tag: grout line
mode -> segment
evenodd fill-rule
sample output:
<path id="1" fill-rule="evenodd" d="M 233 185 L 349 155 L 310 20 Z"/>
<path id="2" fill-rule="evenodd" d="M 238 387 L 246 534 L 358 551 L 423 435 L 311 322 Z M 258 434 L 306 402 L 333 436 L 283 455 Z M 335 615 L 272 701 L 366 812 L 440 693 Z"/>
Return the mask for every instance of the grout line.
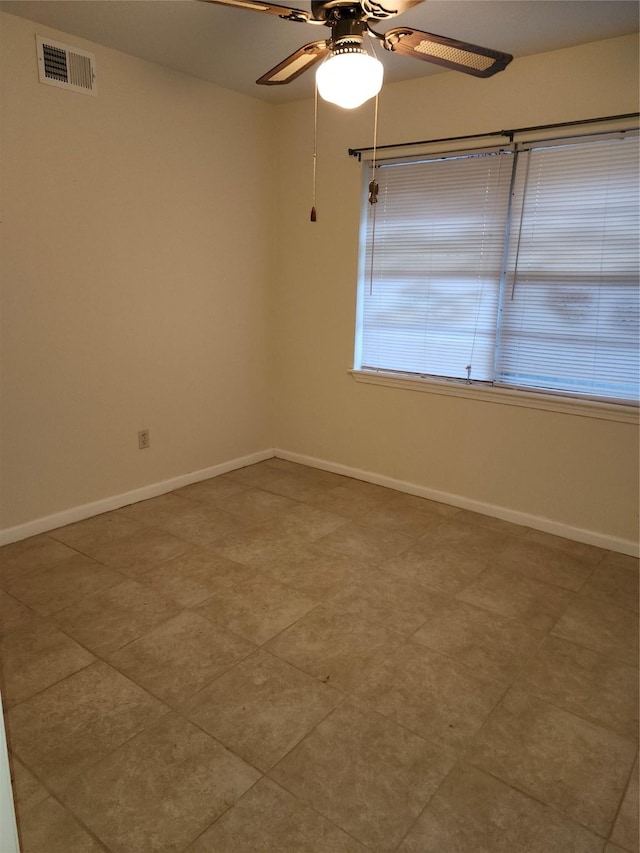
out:
<path id="1" fill-rule="evenodd" d="M 477 770 L 489 776 L 505 786 L 530 799 L 547 809 L 562 817 L 565 820 L 588 831 L 605 842 L 608 836 L 589 826 L 583 823 L 574 816 L 543 800 L 542 800 L 531 792 L 519 787 L 515 784 L 495 774 L 495 773 L 476 763 L 468 759 L 465 763 Z"/>
<path id="2" fill-rule="evenodd" d="M 47 795 L 40 801 L 26 810 L 25 816 L 44 803 L 49 798 L 55 801 L 77 823 L 84 829 L 91 838 L 93 838 L 106 853 L 111 853 L 111 849 L 88 827 L 80 817 L 61 800 L 60 796 L 47 785 L 24 759 L 12 750 L 9 750 L 10 754 L 30 773 Z M 16 820 L 20 842 L 22 843 L 21 819 L 19 815 L 19 808 L 17 804 L 17 798 L 13 790 L 14 801 L 16 804 Z"/>
<path id="3" fill-rule="evenodd" d="M 414 828 L 428 808 L 430 804 L 439 792 L 441 788 L 453 773 L 462 766 L 461 758 L 457 757 L 450 769 L 440 781 L 414 820 L 409 825 L 406 832 L 402 837 L 394 849 L 396 851 L 401 847 L 405 840 L 411 833 Z"/>
<path id="4" fill-rule="evenodd" d="M 607 838 L 614 843 L 618 844 L 612 840 L 612 835 L 615 830 L 616 824 L 621 812 L 627 792 L 632 783 L 635 771 L 638 765 L 639 756 L 638 753 L 638 749 L 636 749 L 636 756 L 631 768 L 629 775 L 618 804 Z"/>

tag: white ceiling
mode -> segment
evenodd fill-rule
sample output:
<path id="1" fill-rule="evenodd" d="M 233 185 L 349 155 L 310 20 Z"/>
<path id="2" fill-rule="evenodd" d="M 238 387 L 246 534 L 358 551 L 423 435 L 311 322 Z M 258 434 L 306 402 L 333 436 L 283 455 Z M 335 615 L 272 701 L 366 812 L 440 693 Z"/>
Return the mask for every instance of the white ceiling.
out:
<path id="1" fill-rule="evenodd" d="M 296 100 L 313 96 L 313 70 L 285 86 L 257 86 L 253 81 L 304 44 L 324 37 L 329 31 L 314 25 L 295 23 L 260 13 L 217 6 L 197 0 L 1 0 L 0 9 L 119 50 L 272 103 Z M 381 32 L 401 24 L 504 51 L 519 57 L 631 33 L 639 30 L 639 4 L 634 0 L 426 0 L 422 4 L 376 27 Z M 377 50 L 385 66 L 385 80 L 389 82 L 444 72 L 435 65 Z M 310 10 L 310 0 L 292 0 L 291 7 Z"/>

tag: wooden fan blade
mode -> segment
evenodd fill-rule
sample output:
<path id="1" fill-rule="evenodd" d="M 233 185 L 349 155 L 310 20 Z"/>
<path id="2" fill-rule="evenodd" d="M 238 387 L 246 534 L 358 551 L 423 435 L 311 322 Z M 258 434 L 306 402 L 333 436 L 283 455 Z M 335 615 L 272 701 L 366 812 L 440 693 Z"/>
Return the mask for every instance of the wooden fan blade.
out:
<path id="1" fill-rule="evenodd" d="M 296 22 L 306 23 L 310 21 L 311 16 L 309 12 L 285 6 L 263 2 L 259 0 L 203 0 L 201 1 L 228 7 L 239 8 L 274 15 L 284 19 Z"/>
<path id="2" fill-rule="evenodd" d="M 257 80 L 257 84 L 266 85 L 279 85 L 288 83 L 295 79 L 331 51 L 326 40 L 321 40 L 303 46 Z"/>
<path id="3" fill-rule="evenodd" d="M 388 50 L 418 59 L 431 62 L 478 77 L 488 77 L 504 69 L 513 58 L 511 55 L 483 47 L 445 37 L 408 28 L 397 28 L 386 32 L 384 39 L 384 47 Z"/>

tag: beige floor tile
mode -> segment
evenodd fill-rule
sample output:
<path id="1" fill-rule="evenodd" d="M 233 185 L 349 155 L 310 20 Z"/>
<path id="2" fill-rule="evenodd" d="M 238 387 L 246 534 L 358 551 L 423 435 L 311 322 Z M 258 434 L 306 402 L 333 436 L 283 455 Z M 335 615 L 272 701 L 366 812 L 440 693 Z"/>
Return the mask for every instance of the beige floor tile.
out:
<path id="1" fill-rule="evenodd" d="M 390 498 L 389 490 L 382 490 L 382 493 L 376 492 L 359 491 L 349 487 L 349 481 L 343 484 L 322 492 L 308 501 L 308 505 L 315 506 L 355 522 L 364 523 L 371 513 L 378 509 L 383 505 L 389 502 Z"/>
<path id="2" fill-rule="evenodd" d="M 218 509 L 213 505 L 188 501 L 189 506 L 165 519 L 159 520 L 155 526 L 193 545 L 205 547 L 228 535 L 242 530 L 247 527 L 247 522 L 235 516 Z"/>
<path id="3" fill-rule="evenodd" d="M 147 526 L 156 527 L 193 507 L 194 502 L 174 492 L 165 494 L 129 505 L 119 510 L 118 514 Z"/>
<path id="4" fill-rule="evenodd" d="M 60 791 L 70 780 L 167 712 L 167 707 L 103 662 L 97 662 L 25 701 L 7 712 L 8 743 L 19 759 L 50 786 Z"/>
<path id="5" fill-rule="evenodd" d="M 311 545 L 288 553 L 277 559 L 264 562 L 259 568 L 266 574 L 280 582 L 292 586 L 315 600 L 320 600 L 336 593 L 350 583 L 358 581 L 362 582 L 380 576 L 380 571 L 366 563 L 328 550 L 316 545 Z"/>
<path id="6" fill-rule="evenodd" d="M 495 519 L 495 528 L 489 524 L 471 523 L 465 515 L 465 511 L 461 510 L 451 517 L 443 518 L 443 523 L 437 527 L 429 530 L 421 539 L 418 545 L 423 544 L 427 553 L 435 543 L 464 544 L 474 549 L 477 555 L 488 555 L 496 557 L 513 537 L 514 531 L 518 534 L 523 528 Z M 489 522 L 489 517 L 477 515 L 477 517 Z M 477 514 L 471 513 L 474 520 Z"/>
<path id="7" fill-rule="evenodd" d="M 35 619 L 27 627 L 16 630 L 0 639 L 0 682 L 3 701 L 6 707 L 10 707 L 37 693 L 94 662 L 96 657 L 50 624 Z"/>
<path id="8" fill-rule="evenodd" d="M 259 524 L 242 532 L 230 535 L 216 542 L 213 547 L 216 552 L 227 558 L 248 566 L 259 568 L 266 563 L 280 559 L 292 552 L 309 544 L 312 540 L 299 531 L 291 531 L 287 534 L 281 529 L 275 528 L 272 521 Z"/>
<path id="9" fill-rule="evenodd" d="M 361 520 L 372 527 L 379 527 L 415 538 L 419 537 L 443 524 L 445 520 L 457 514 L 458 510 L 450 506 L 399 492 L 392 492 L 390 497 L 374 508 Z"/>
<path id="10" fill-rule="evenodd" d="M 211 682 L 215 677 L 249 654 L 254 648 L 253 644 L 215 625 L 194 613 L 186 611 L 164 622 L 141 637 L 109 656 L 109 663 L 154 695 L 173 706 L 177 706 L 185 702 L 188 698 Z"/>
<path id="11" fill-rule="evenodd" d="M 49 567 L 59 561 L 73 556 L 78 552 L 46 535 L 39 535 L 21 541 L 3 546 L 0 550 L 0 585 L 4 588 L 5 582 L 33 571 Z"/>
<path id="12" fill-rule="evenodd" d="M 191 544 L 164 531 L 155 529 L 143 529 L 131 535 L 96 549 L 93 553 L 94 558 L 100 562 L 130 576 L 137 576 L 187 552 L 193 548 Z"/>
<path id="13" fill-rule="evenodd" d="M 421 497 L 397 491 L 392 491 L 389 503 L 389 506 L 395 509 L 405 510 L 411 514 L 416 512 L 438 516 L 442 521 L 449 520 L 460 514 L 460 509 L 451 505 Z"/>
<path id="14" fill-rule="evenodd" d="M 49 797 L 49 793 L 23 764 L 13 755 L 9 753 L 9 761 L 13 796 L 15 808 L 18 815 L 21 811 L 25 812 Z"/>
<path id="15" fill-rule="evenodd" d="M 365 853 L 365 849 L 360 843 L 269 779 L 262 779 L 248 792 L 189 848 L 187 853 L 248 853 L 253 850 L 262 853 Z"/>
<path id="16" fill-rule="evenodd" d="M 432 588 L 449 595 L 454 595 L 471 582 L 482 572 L 495 564 L 497 556 L 509 540 L 505 535 L 475 525 L 459 523 L 456 517 L 447 519 L 416 541 L 410 550 L 389 563 L 389 567 L 400 576 L 409 577 Z"/>
<path id="17" fill-rule="evenodd" d="M 440 787 L 399 848 L 399 853 L 602 853 L 602 839 L 550 808 L 517 791 L 485 773 L 470 766 L 465 765 L 455 768 Z"/>
<path id="18" fill-rule="evenodd" d="M 549 637 L 522 671 L 517 683 L 519 687 L 550 703 L 599 725 L 607 727 L 626 737 L 638 739 L 638 669 L 601 655 L 557 637 Z"/>
<path id="19" fill-rule="evenodd" d="M 376 711 L 425 738 L 455 747 L 465 744 L 481 727 L 506 690 L 505 686 L 423 646 L 408 642 L 368 675 L 353 694 L 356 699 L 367 704 Z"/>
<path id="20" fill-rule="evenodd" d="M 395 499 L 386 500 L 382 505 L 371 510 L 361 521 L 370 526 L 396 532 L 411 538 L 417 538 L 423 536 L 428 530 L 436 528 L 443 523 L 443 516 L 433 511 L 426 500 L 424 508 L 408 501 L 412 500 L 417 502 L 423 499 L 405 495 L 406 501 Z"/>
<path id="21" fill-rule="evenodd" d="M 49 535 L 53 538 L 77 550 L 90 556 L 95 549 L 107 543 L 129 535 L 140 529 L 140 524 L 130 518 L 126 518 L 118 512 L 114 511 L 101 514 L 73 524 L 53 530 Z"/>
<path id="22" fill-rule="evenodd" d="M 81 601 L 54 614 L 52 618 L 65 632 L 95 653 L 101 655 L 112 652 L 141 636 L 159 623 L 176 614 L 180 608 L 174 603 L 164 598 L 150 588 L 131 580 L 85 598 Z"/>
<path id="23" fill-rule="evenodd" d="M 23 603 L 4 591 L 0 589 L 0 636 L 25 626 L 34 620 L 34 612 Z"/>
<path id="24" fill-rule="evenodd" d="M 238 468 L 221 475 L 221 479 L 226 479 L 253 487 L 260 488 L 264 488 L 264 484 L 269 483 L 271 479 L 279 477 L 283 472 L 278 470 L 271 465 L 267 464 L 269 460 L 264 460 L 260 462 Z"/>
<path id="25" fill-rule="evenodd" d="M 50 567 L 32 572 L 22 577 L 14 579 L 6 585 L 7 591 L 42 615 L 49 615 L 74 603 L 89 595 L 116 585 L 124 580 L 123 575 L 82 554 L 76 554 L 72 557 L 59 561 Z"/>
<path id="26" fill-rule="evenodd" d="M 286 537 L 297 537 L 306 544 L 316 541 L 335 531 L 345 524 L 345 519 L 334 513 L 316 507 L 303 504 L 294 504 L 294 506 L 279 514 L 271 523 L 271 527 L 275 535 Z"/>
<path id="27" fill-rule="evenodd" d="M 27 811 L 21 812 L 18 818 L 18 830 L 22 853 L 104 853 L 104 849 L 70 813 L 54 798 L 50 797 Z"/>
<path id="28" fill-rule="evenodd" d="M 605 558 L 595 569 L 593 573 L 581 591 L 581 595 L 637 612 L 639 608 L 639 575 L 637 566 L 630 566 L 622 562 L 618 562 L 614 559 Z"/>
<path id="29" fill-rule="evenodd" d="M 360 484 L 354 487 L 348 480 L 343 485 L 322 494 L 310 502 L 314 504 L 356 522 L 389 529 L 413 537 L 421 535 L 443 521 L 444 517 L 455 514 L 457 509 L 421 498 L 367 484 Z"/>
<path id="30" fill-rule="evenodd" d="M 256 488 L 260 488 L 283 496 L 296 501 L 307 501 L 319 493 L 329 488 L 333 485 L 326 482 L 320 482 L 319 478 L 305 473 L 295 473 L 271 466 L 263 462 L 230 472 L 223 476 L 227 478 Z"/>
<path id="31" fill-rule="evenodd" d="M 176 853 L 200 835 L 217 817 L 258 780 L 260 774 L 190 723 L 173 715 L 169 715 L 129 741 L 77 779 L 64 794 L 65 801 L 92 831 L 115 853 Z"/>
<path id="32" fill-rule="evenodd" d="M 259 650 L 191 698 L 182 710 L 190 719 L 234 752 L 259 769 L 266 771 L 288 752 L 345 697 L 342 693 L 263 651 Z"/>
<path id="33" fill-rule="evenodd" d="M 604 836 L 609 833 L 636 754 L 637 743 L 550 705 L 524 692 L 513 691 L 503 701 L 477 736 L 475 745 L 468 752 L 470 762 Z"/>
<path id="34" fill-rule="evenodd" d="M 238 494 L 248 488 L 249 486 L 218 476 L 192 484 L 174 491 L 174 495 L 205 503 L 210 502 L 216 503 L 220 500 L 225 500 L 230 497 Z"/>
<path id="35" fill-rule="evenodd" d="M 414 547 L 384 563 L 384 569 L 395 577 L 422 584 L 445 595 L 455 595 L 482 573 L 492 562 L 491 556 L 477 551 L 466 542 L 458 543 L 438 542 L 433 543 L 428 550 L 423 543 L 418 547 Z"/>
<path id="36" fill-rule="evenodd" d="M 277 656 L 308 673 L 345 692 L 352 691 L 364 677 L 369 669 L 401 645 L 402 637 L 377 624 L 355 619 L 348 614 L 343 614 L 323 605 L 317 608 L 267 644 L 266 648 Z"/>
<path id="37" fill-rule="evenodd" d="M 511 539 L 496 559 L 496 566 L 509 569 L 533 579 L 574 591 L 579 591 L 584 585 L 593 570 L 593 564 L 589 561 L 579 558 L 557 548 L 552 548 L 525 538 Z"/>
<path id="38" fill-rule="evenodd" d="M 640 571 L 640 558 L 613 551 L 609 551 L 605 553 L 604 561 L 609 565 L 625 568 L 631 570 Z"/>
<path id="39" fill-rule="evenodd" d="M 488 515 L 468 510 L 460 510 L 456 517 L 456 521 L 462 524 L 467 525 L 502 534 L 519 537 L 527 535 L 528 528 Z"/>
<path id="40" fill-rule="evenodd" d="M 393 851 L 453 764 L 452 759 L 439 748 L 373 712 L 345 703 L 332 712 L 317 728 L 285 757 L 269 774 L 274 780 L 372 849 L 378 851 Z"/>
<path id="41" fill-rule="evenodd" d="M 158 567 L 147 572 L 140 578 L 141 583 L 149 586 L 164 597 L 174 601 L 185 608 L 198 604 L 211 596 L 221 589 L 232 588 L 237 584 L 255 576 L 254 571 L 248 567 L 223 557 L 211 549 L 195 548 L 182 556 L 167 562 Z"/>
<path id="42" fill-rule="evenodd" d="M 296 502 L 290 499 L 277 494 L 256 488 L 250 487 L 242 490 L 235 494 L 222 497 L 212 500 L 213 504 L 226 512 L 252 522 L 258 522 L 270 519 L 279 513 L 296 506 Z"/>
<path id="43" fill-rule="evenodd" d="M 535 542 L 542 545 L 558 549 L 573 556 L 591 563 L 594 565 L 601 561 L 608 552 L 595 546 L 562 537 L 542 531 L 529 528 L 525 534 L 525 541 L 531 542 Z"/>
<path id="44" fill-rule="evenodd" d="M 356 496 L 375 499 L 382 501 L 391 500 L 401 494 L 397 490 L 358 479 L 348 478 L 343 485 Z"/>
<path id="45" fill-rule="evenodd" d="M 260 645 L 295 622 L 315 606 L 315 601 L 291 587 L 283 585 L 255 570 L 254 576 L 225 589 L 220 589 L 214 596 L 194 607 L 194 611 L 204 617 L 235 632 L 253 643 Z"/>
<path id="46" fill-rule="evenodd" d="M 411 546 L 413 539 L 400 533 L 366 525 L 348 522 L 320 540 L 321 546 L 356 559 L 370 562 L 374 564 L 380 564 L 389 559 L 408 550 Z"/>
<path id="47" fill-rule="evenodd" d="M 640 832 L 639 825 L 639 794 L 638 761 L 636 760 L 629 782 L 611 837 L 612 841 L 620 845 L 633 853 L 638 853 Z"/>
<path id="48" fill-rule="evenodd" d="M 458 599 L 524 623 L 543 631 L 550 630 L 566 609 L 573 596 L 570 591 L 534 580 L 507 569 L 489 568 L 474 581 L 457 594 Z"/>
<path id="49" fill-rule="evenodd" d="M 214 544 L 214 550 L 228 559 L 256 569 L 261 569 L 263 565 L 283 559 L 308 544 L 305 540 L 298 537 L 289 538 L 276 536 L 269 532 L 254 529 L 245 535 L 239 534 L 225 538 Z"/>
<path id="50" fill-rule="evenodd" d="M 351 616 L 355 621 L 363 620 L 374 623 L 379 623 L 396 633 L 408 636 L 425 623 L 435 608 L 442 604 L 445 600 L 440 594 L 421 585 L 409 581 L 397 580 L 393 577 L 380 572 L 379 576 L 348 585 L 333 596 L 327 603 L 333 610 Z"/>
<path id="51" fill-rule="evenodd" d="M 275 466 L 266 464 L 272 459 L 264 459 L 259 462 L 255 462 L 250 465 L 244 465 L 240 468 L 235 468 L 232 470 L 220 475 L 220 480 L 230 480 L 240 483 L 249 483 L 250 486 L 256 485 L 256 480 L 270 476 L 274 476 L 278 473 L 272 469 Z"/>
<path id="52" fill-rule="evenodd" d="M 544 637 L 542 632 L 516 621 L 456 600 L 447 600 L 434 608 L 425 624 L 413 635 L 412 640 L 444 654 L 494 679 L 510 682 L 518 671 L 532 656 Z"/>
<path id="53" fill-rule="evenodd" d="M 265 466 L 301 476 L 311 481 L 315 482 L 328 488 L 333 488 L 350 481 L 348 477 L 322 469 L 312 467 L 278 457 L 273 457 L 264 461 Z"/>
<path id="54" fill-rule="evenodd" d="M 571 602 L 566 611 L 553 630 L 553 634 L 634 666 L 638 666 L 638 615 L 630 611 L 598 601 L 580 597 Z"/>

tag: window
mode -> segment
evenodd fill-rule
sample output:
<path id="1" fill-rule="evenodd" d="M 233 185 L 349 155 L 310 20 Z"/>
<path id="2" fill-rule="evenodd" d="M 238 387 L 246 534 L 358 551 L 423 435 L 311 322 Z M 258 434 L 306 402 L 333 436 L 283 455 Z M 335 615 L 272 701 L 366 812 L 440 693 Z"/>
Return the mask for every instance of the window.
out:
<path id="1" fill-rule="evenodd" d="M 360 261 L 356 369 L 471 382 L 622 402 L 638 400 L 639 265 L 638 133 L 623 132 L 383 161 L 375 165 L 378 204 L 365 203 Z"/>

